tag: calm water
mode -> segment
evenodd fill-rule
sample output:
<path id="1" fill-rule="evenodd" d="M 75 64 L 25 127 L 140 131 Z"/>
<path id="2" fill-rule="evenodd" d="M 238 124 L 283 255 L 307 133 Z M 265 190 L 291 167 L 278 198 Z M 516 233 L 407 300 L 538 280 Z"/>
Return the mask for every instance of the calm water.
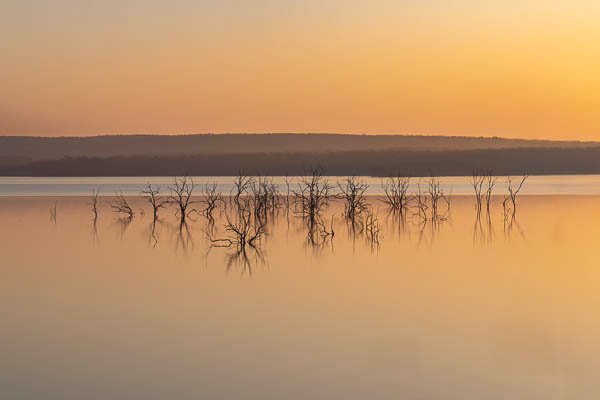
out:
<path id="1" fill-rule="evenodd" d="M 154 231 L 145 203 L 134 199 L 134 209 L 146 208 L 129 223 L 117 219 L 102 199 L 97 224 L 92 221 L 86 197 L 0 197 L 0 294 L 0 332 L 0 397 L 4 399 L 514 399 L 597 399 L 600 392 L 600 275 L 597 239 L 600 235 L 600 196 L 524 196 L 515 221 L 506 225 L 497 198 L 490 221 L 476 219 L 473 197 L 464 196 L 453 199 L 451 218 L 436 226 L 419 224 L 414 217 L 403 221 L 387 215 L 376 201 L 383 234 L 378 247 L 361 234 L 352 235 L 343 220 L 339 203 L 329 207 L 326 218 L 333 215 L 336 234 L 332 241 L 309 243 L 303 221 L 282 211 L 271 224 L 259 252 L 248 251 L 248 260 L 235 256 L 230 248 L 208 248 L 206 218 L 196 217 L 181 231 L 172 210 L 165 210 Z M 224 215 L 216 216 L 214 237 L 223 236 Z M 56 203 L 56 221 L 49 217 Z"/>
<path id="2" fill-rule="evenodd" d="M 116 191 L 121 191 L 126 195 L 139 195 L 140 191 L 149 183 L 166 191 L 173 182 L 173 178 L 165 177 L 114 177 L 58 178 L 0 177 L 0 196 L 88 196 L 93 190 L 100 189 L 102 195 L 114 195 Z M 568 194 L 589 195 L 600 195 L 600 175 L 561 175 L 557 176 L 530 176 L 521 194 L 546 195 Z M 472 195 L 471 177 L 445 177 L 439 179 L 445 192 L 457 195 Z M 217 183 L 220 190 L 224 193 L 230 193 L 233 187 L 233 177 L 194 177 L 194 182 L 200 186 L 210 183 Z M 361 177 L 369 186 L 368 193 L 374 195 L 383 195 L 382 184 L 383 178 Z M 496 192 L 505 191 L 506 185 L 506 178 L 502 177 L 497 180 Z M 274 181 L 283 191 L 285 188 L 285 177 L 274 177 Z M 425 184 L 427 178 L 413 178 L 411 191 L 416 191 L 416 185 L 420 182 Z M 329 182 L 334 185 L 338 182 L 342 182 L 346 177 L 328 177 Z M 298 177 L 289 177 L 294 190 Z"/>

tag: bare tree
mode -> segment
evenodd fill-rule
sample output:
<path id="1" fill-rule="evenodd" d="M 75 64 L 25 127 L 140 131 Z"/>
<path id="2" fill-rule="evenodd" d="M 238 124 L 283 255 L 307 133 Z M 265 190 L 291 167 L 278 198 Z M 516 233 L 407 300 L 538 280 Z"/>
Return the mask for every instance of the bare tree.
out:
<path id="1" fill-rule="evenodd" d="M 266 235 L 266 224 L 258 218 L 255 217 L 251 209 L 250 199 L 240 200 L 238 211 L 233 217 L 226 215 L 227 223 L 225 227 L 227 234 L 227 238 L 214 239 L 210 233 L 206 232 L 208 238 L 212 243 L 212 247 L 230 247 L 235 245 L 238 250 L 244 250 L 247 246 L 256 247 L 258 241 Z"/>
<path id="2" fill-rule="evenodd" d="M 420 181 L 417 185 L 417 191 L 414 197 L 416 203 L 415 207 L 418 209 L 416 214 L 422 222 L 426 222 L 428 219 L 428 215 L 427 210 L 428 212 L 429 207 L 427 203 L 427 195 L 422 192 L 421 187 Z"/>
<path id="3" fill-rule="evenodd" d="M 255 217 L 266 220 L 268 213 L 274 214 L 275 210 L 280 206 L 280 197 L 278 186 L 273 182 L 272 178 L 263 177 L 259 177 L 250 182 L 250 190 L 249 188 L 251 203 Z"/>
<path id="4" fill-rule="evenodd" d="M 89 204 L 90 204 L 92 212 L 94 215 L 94 220 L 96 220 L 98 216 L 98 201 L 100 189 L 99 188 L 92 190 L 91 200 Z"/>
<path id="5" fill-rule="evenodd" d="M 285 197 L 285 205 L 286 209 L 289 209 L 291 200 L 291 194 L 290 185 L 291 183 L 288 176 L 286 176 L 285 179 L 286 192 Z"/>
<path id="6" fill-rule="evenodd" d="M 170 194 L 168 201 L 171 203 L 176 204 L 177 208 L 176 215 L 179 217 L 182 224 L 186 222 L 186 219 L 189 213 L 195 210 L 188 210 L 189 206 L 197 202 L 191 201 L 195 185 L 191 177 L 185 176 L 180 178 L 176 177 L 175 176 L 174 185 L 170 187 L 169 186 Z"/>
<path id="7" fill-rule="evenodd" d="M 113 212 L 123 214 L 125 215 L 126 219 L 132 219 L 135 214 L 133 210 L 124 196 L 122 192 L 117 192 L 115 200 L 109 203 L 111 208 L 113 209 Z"/>
<path id="8" fill-rule="evenodd" d="M 203 214 L 210 220 L 214 219 L 213 218 L 212 214 L 215 209 L 218 208 L 218 204 L 221 203 L 225 204 L 225 202 L 220 191 L 217 191 L 218 186 L 216 182 L 211 184 L 206 184 L 203 191 L 204 196 L 204 200 L 206 204 L 206 208 L 203 210 Z"/>
<path id="9" fill-rule="evenodd" d="M 473 186 L 475 194 L 477 214 L 480 215 L 482 208 L 482 199 L 483 185 L 485 181 L 486 177 L 482 174 L 477 172 L 478 171 L 473 170 L 471 181 L 471 185 Z"/>
<path id="10" fill-rule="evenodd" d="M 410 178 L 398 176 L 388 178 L 382 185 L 386 197 L 382 201 L 387 205 L 392 212 L 397 212 L 403 215 L 407 209 L 411 198 L 408 194 L 408 191 L 410 183 Z"/>
<path id="11" fill-rule="evenodd" d="M 293 191 L 295 199 L 296 211 L 301 217 L 309 221 L 310 224 L 314 224 L 322 211 L 327 204 L 331 187 L 324 177 L 321 168 L 312 168 L 308 174 L 300 178 L 300 182 L 298 185 L 298 191 Z"/>
<path id="12" fill-rule="evenodd" d="M 493 176 L 490 171 L 486 175 L 485 180 L 487 185 L 486 188 L 485 192 L 486 206 L 487 213 L 489 216 L 491 207 L 492 197 L 493 190 L 496 184 L 498 177 Z"/>
<path id="13" fill-rule="evenodd" d="M 153 219 L 155 222 L 158 218 L 158 213 L 159 209 L 165 207 L 169 202 L 168 198 L 160 196 L 160 188 L 153 188 L 151 184 L 148 182 L 146 189 L 142 190 L 142 194 L 152 207 L 153 211 Z"/>
<path id="14" fill-rule="evenodd" d="M 511 176 L 507 177 L 507 188 L 509 193 L 508 196 L 512 204 L 512 215 L 515 216 L 517 208 L 517 197 L 523 186 L 525 182 L 528 178 L 528 175 L 523 175 L 519 183 L 514 185 Z M 507 202 L 507 198 L 505 198 L 504 203 Z M 504 206 L 505 210 L 506 210 L 506 203 Z"/>
<path id="15" fill-rule="evenodd" d="M 377 217 L 369 208 L 365 220 L 365 235 L 370 245 L 372 250 L 379 248 L 379 244 L 381 233 L 381 227 Z"/>
<path id="16" fill-rule="evenodd" d="M 362 216 L 360 215 L 368 209 L 364 195 L 369 186 L 366 183 L 353 176 L 351 176 L 346 178 L 344 184 L 338 183 L 340 193 L 339 197 L 344 200 L 344 208 L 345 206 L 344 214 L 349 220 L 354 222 L 356 218 Z"/>
<path id="17" fill-rule="evenodd" d="M 428 184 L 428 192 L 430 200 L 431 210 L 431 219 L 434 221 L 438 221 L 447 219 L 450 208 L 450 203 L 442 188 L 441 183 L 434 177 L 430 177 Z M 444 201 L 446 205 L 446 209 L 444 213 L 440 213 L 440 201 Z"/>
<path id="18" fill-rule="evenodd" d="M 234 181 L 234 187 L 232 191 L 234 203 L 239 206 L 240 204 L 240 197 L 248 193 L 250 186 L 253 181 L 253 178 L 245 175 L 242 173 L 240 171 Z"/>

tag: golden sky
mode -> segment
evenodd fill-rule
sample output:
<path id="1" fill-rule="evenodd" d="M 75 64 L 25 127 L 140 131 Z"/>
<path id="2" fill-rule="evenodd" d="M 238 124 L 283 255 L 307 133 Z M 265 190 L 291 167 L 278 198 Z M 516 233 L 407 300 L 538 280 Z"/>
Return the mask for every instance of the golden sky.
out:
<path id="1" fill-rule="evenodd" d="M 93 1 L 67 0 L 5 0 L 0 3 L 0 134 L 59 135 L 82 135 L 124 133 L 301 132 L 438 134 L 563 139 L 600 139 L 600 3 L 596 0 L 304 0 L 117 0 Z"/>

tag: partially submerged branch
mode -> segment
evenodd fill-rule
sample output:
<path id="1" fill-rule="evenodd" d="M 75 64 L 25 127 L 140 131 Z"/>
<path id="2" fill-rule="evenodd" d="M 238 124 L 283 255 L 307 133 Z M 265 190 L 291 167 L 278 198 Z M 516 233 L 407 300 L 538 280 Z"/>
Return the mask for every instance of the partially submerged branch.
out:
<path id="1" fill-rule="evenodd" d="M 115 200 L 110 202 L 110 206 L 115 213 L 123 214 L 128 219 L 132 219 L 135 214 L 133 210 L 124 196 L 122 192 L 117 192 Z"/>

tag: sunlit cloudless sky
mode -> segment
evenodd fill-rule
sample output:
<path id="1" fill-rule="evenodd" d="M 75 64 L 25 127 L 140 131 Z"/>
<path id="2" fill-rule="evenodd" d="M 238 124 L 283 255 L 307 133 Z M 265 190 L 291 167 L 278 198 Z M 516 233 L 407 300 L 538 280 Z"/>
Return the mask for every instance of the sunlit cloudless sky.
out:
<path id="1" fill-rule="evenodd" d="M 81 135 L 127 133 L 277 132 L 319 132 L 436 134 L 561 139 L 600 139 L 600 2 L 588 0 L 318 0 L 169 0 L 75 1 L 5 0 L 0 3 L 0 135 Z"/>

